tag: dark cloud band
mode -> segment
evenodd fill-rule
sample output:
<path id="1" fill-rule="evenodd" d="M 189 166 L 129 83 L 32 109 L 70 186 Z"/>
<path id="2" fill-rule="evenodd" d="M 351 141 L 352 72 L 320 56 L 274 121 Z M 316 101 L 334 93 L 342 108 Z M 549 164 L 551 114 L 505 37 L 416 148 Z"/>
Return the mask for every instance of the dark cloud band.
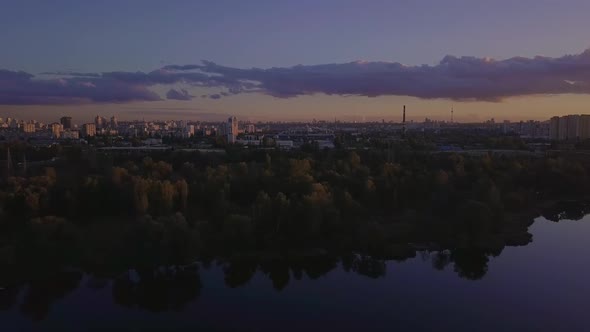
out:
<path id="1" fill-rule="evenodd" d="M 426 99 L 441 98 L 462 101 L 498 101 L 508 97 L 544 94 L 590 94 L 590 49 L 580 54 L 554 58 L 546 57 L 525 58 L 517 57 L 498 61 L 485 58 L 447 56 L 436 65 L 406 66 L 399 63 L 377 62 L 352 62 L 348 63 L 263 69 L 242 69 L 222 66 L 204 60 L 202 64 L 170 65 L 148 73 L 138 72 L 72 73 L 57 72 L 49 73 L 53 78 L 36 77 L 26 72 L 0 70 L 0 104 L 53 104 L 152 101 L 163 99 L 149 88 L 155 85 L 169 85 L 181 83 L 199 87 L 218 88 L 223 91 L 207 96 L 217 99 L 233 94 L 257 92 L 283 98 L 314 94 L 343 95 L 353 95 L 373 97 L 392 95 L 410 96 Z M 166 95 L 166 99 L 187 100 L 194 98 L 185 90 L 170 89 Z"/>
<path id="2" fill-rule="evenodd" d="M 558 58 L 540 57 L 528 58 L 518 57 L 500 61 L 484 58 L 447 56 L 438 65 L 406 66 L 399 63 L 373 62 L 358 62 L 309 66 L 298 66 L 287 68 L 255 69 L 239 69 L 221 66 L 206 61 L 198 68 L 204 72 L 218 75 L 235 84 L 242 82 L 257 82 L 257 88 L 266 93 L 278 97 L 289 97 L 320 93 L 331 95 L 356 95 L 372 97 L 390 95 L 410 96 L 427 99 L 442 98 L 463 101 L 471 100 L 482 101 L 498 101 L 506 97 L 543 94 L 556 94 L 571 93 L 586 94 L 590 93 L 590 49 L 578 55 L 568 55 Z"/>

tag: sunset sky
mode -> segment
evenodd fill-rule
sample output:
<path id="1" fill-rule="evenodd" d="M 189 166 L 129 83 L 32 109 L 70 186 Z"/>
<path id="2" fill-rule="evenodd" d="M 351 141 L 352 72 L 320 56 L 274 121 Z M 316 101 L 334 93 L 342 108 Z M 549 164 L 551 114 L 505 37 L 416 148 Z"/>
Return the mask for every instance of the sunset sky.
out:
<path id="1" fill-rule="evenodd" d="M 547 0 L 494 1 L 442 0 L 387 1 L 383 0 L 309 0 L 287 1 L 274 0 L 132 1 L 54 1 L 0 0 L 0 116 L 49 121 L 70 114 L 77 123 L 88 122 L 97 114 L 107 116 L 115 114 L 122 119 L 187 119 L 216 120 L 231 114 L 249 120 L 308 120 L 315 119 L 368 120 L 399 120 L 403 103 L 408 105 L 409 120 L 449 119 L 451 106 L 455 109 L 455 119 L 460 121 L 546 119 L 553 115 L 590 112 L 590 49 L 590 0 L 551 1 Z"/>

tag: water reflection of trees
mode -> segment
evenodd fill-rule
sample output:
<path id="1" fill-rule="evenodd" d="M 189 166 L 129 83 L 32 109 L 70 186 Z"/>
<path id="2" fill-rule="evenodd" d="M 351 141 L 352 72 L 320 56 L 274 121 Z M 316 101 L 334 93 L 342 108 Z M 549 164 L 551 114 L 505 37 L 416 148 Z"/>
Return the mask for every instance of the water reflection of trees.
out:
<path id="1" fill-rule="evenodd" d="M 218 266 L 223 273 L 225 285 L 229 288 L 246 287 L 253 278 L 267 278 L 275 290 L 280 291 L 301 280 L 315 280 L 335 271 L 355 274 L 372 279 L 384 277 L 387 272 L 387 262 L 392 259 L 399 261 L 415 257 L 417 253 L 435 269 L 452 271 L 462 278 L 473 280 L 481 279 L 486 275 L 490 258 L 500 255 L 505 245 L 525 245 L 531 242 L 531 235 L 519 226 L 514 230 L 491 237 L 486 232 L 465 238 L 446 239 L 440 243 L 430 242 L 423 244 L 394 244 L 386 248 L 372 248 L 373 253 L 350 252 L 336 254 L 321 250 L 314 251 L 277 253 L 258 252 L 236 256 L 210 256 L 190 265 L 164 264 L 177 256 L 168 254 L 151 257 L 158 260 L 158 268 L 150 267 L 150 259 L 144 255 L 141 264 L 130 270 L 122 267 L 131 266 L 133 261 L 137 261 L 136 254 L 124 254 L 124 247 L 94 255 L 98 250 L 89 250 L 63 255 L 64 248 L 59 245 L 46 246 L 46 237 L 34 237 L 41 242 L 27 247 L 29 251 L 11 253 L 12 262 L 22 262 L 15 265 L 6 264 L 10 259 L 2 257 L 4 267 L 0 279 L 0 310 L 18 309 L 22 314 L 35 321 L 44 320 L 53 305 L 78 288 L 98 290 L 109 290 L 115 303 L 124 307 L 159 312 L 183 310 L 188 304 L 197 300 L 203 286 L 200 275 L 201 269 Z M 583 213 L 565 204 L 543 211 L 546 219 L 581 219 Z M 34 253 L 42 253 L 43 264 L 34 260 Z M 81 270 L 60 268 L 67 265 L 73 266 L 76 261 Z M 71 262 L 54 260 L 59 257 L 73 259 Z M 531 223 L 522 221 L 523 228 Z M 104 262 L 115 262 L 112 267 Z M 69 245 L 76 242 L 68 241 Z"/>
<path id="2" fill-rule="evenodd" d="M 107 278 L 87 274 L 85 283 L 81 283 L 84 277 L 82 272 L 69 270 L 57 271 L 41 279 L 6 288 L 0 292 L 0 310 L 7 310 L 18 306 L 21 312 L 32 320 L 38 321 L 45 318 L 53 305 L 77 288 L 104 289 L 109 285 L 113 300 L 116 304 L 129 308 L 134 308 L 153 312 L 180 311 L 200 296 L 202 286 L 199 263 L 184 267 L 174 266 L 163 268 L 132 270 L 126 271 L 115 277 Z M 352 253 L 340 256 L 296 257 L 279 257 L 271 259 L 235 259 L 218 262 L 224 275 L 225 284 L 228 288 L 245 287 L 256 275 L 270 280 L 274 289 L 280 291 L 288 287 L 290 283 L 304 279 L 313 280 L 323 277 L 332 271 L 339 270 L 374 279 L 384 277 L 387 270 L 387 260 Z M 435 269 L 443 269 L 451 264 L 460 277 L 474 280 L 483 277 L 487 271 L 489 252 L 472 249 L 458 249 L 424 253 Z M 24 294 L 19 305 L 19 294 Z"/>
<path id="3" fill-rule="evenodd" d="M 21 313 L 34 321 L 41 321 L 47 316 L 53 304 L 78 288 L 83 275 L 80 271 L 63 270 L 48 274 L 39 278 L 35 278 L 28 282 L 9 286 L 0 290 L 0 310 L 9 310 L 15 308 L 18 302 L 18 308 Z M 22 293 L 22 300 L 18 300 Z"/>
<path id="4" fill-rule="evenodd" d="M 84 287 L 95 290 L 105 289 L 110 285 L 113 301 L 119 305 L 154 312 L 179 311 L 199 297 L 202 286 L 199 269 L 220 266 L 227 288 L 245 287 L 255 276 L 269 279 L 274 289 L 279 291 L 300 280 L 315 280 L 335 270 L 356 274 L 373 279 L 384 277 L 387 272 L 387 260 L 394 259 L 400 261 L 415 257 L 418 250 L 439 271 L 450 265 L 459 277 L 474 280 L 482 278 L 487 273 L 489 257 L 500 254 L 503 244 L 494 249 L 484 246 L 488 242 L 482 241 L 467 247 L 443 249 L 443 244 L 416 245 L 402 244 L 392 245 L 385 248 L 373 248 L 375 254 L 359 253 L 334 254 L 321 250 L 278 254 L 261 252 L 226 258 L 221 257 L 204 259 L 191 265 L 164 264 L 174 256 L 153 255 L 152 260 L 160 268 L 149 267 L 150 258 L 143 254 L 139 261 L 136 254 L 129 254 L 123 249 L 101 252 L 97 250 L 81 250 L 74 254 L 62 256 L 63 247 L 40 242 L 30 247 L 36 249 L 31 252 L 25 250 L 22 257 L 16 255 L 15 262 L 27 262 L 26 268 L 22 265 L 13 265 L 0 276 L 0 286 L 7 285 L 0 293 L 0 311 L 15 308 L 21 297 L 19 307 L 21 312 L 33 320 L 41 320 L 46 317 L 52 305 L 77 288 Z M 46 263 L 36 265 L 33 253 L 42 251 Z M 80 266 L 86 273 L 85 282 L 81 284 L 84 274 L 81 270 L 61 269 L 65 265 Z M 68 257 L 73 261 L 58 261 L 57 257 Z M 38 274 L 35 268 L 43 272 L 42 276 L 32 278 Z M 137 266 L 130 270 L 124 266 Z M 131 249 L 137 244 L 130 243 Z M 105 262 L 113 262 L 112 267 Z M 155 246 L 151 252 L 158 251 Z"/>
<path id="5" fill-rule="evenodd" d="M 429 253 L 428 257 L 431 261 L 432 267 L 437 270 L 443 270 L 452 264 L 454 272 L 456 272 L 459 277 L 471 280 L 478 280 L 484 277 L 488 270 L 488 266 L 489 258 L 497 256 L 501 253 L 501 250 L 492 251 L 494 250 L 478 248 L 456 248 L 458 249 L 440 251 Z"/>
<path id="6" fill-rule="evenodd" d="M 313 280 L 320 278 L 338 267 L 339 258 L 330 256 L 320 256 L 318 257 L 279 257 L 271 259 L 259 260 L 251 258 L 245 259 L 233 259 L 223 263 L 224 280 L 227 286 L 233 288 L 245 285 L 258 273 L 270 279 L 274 288 L 279 291 L 288 286 L 292 279 L 297 281 L 302 280 L 304 276 L 308 279 Z"/>
<path id="7" fill-rule="evenodd" d="M 154 312 L 173 311 L 177 311 L 181 310 L 189 303 L 198 297 L 202 286 L 197 265 L 192 265 L 187 267 L 174 267 L 160 268 L 153 270 L 146 269 L 137 271 L 128 271 L 113 280 L 112 291 L 113 298 L 116 303 L 125 307 L 142 309 Z"/>
<path id="8" fill-rule="evenodd" d="M 73 291 L 77 288 L 82 277 L 82 273 L 75 271 L 63 271 L 44 279 L 35 280 L 29 283 L 22 303 L 20 309 L 24 314 L 30 317 L 34 320 L 41 320 L 47 316 L 51 306 L 54 302 L 63 298 L 69 293 Z"/>
<path id="9" fill-rule="evenodd" d="M 354 272 L 360 275 L 365 276 L 371 278 L 377 278 L 385 276 L 386 272 L 386 264 L 384 260 L 376 259 L 366 255 L 350 254 L 342 257 L 342 261 L 341 261 L 343 270 L 347 272 Z"/>
<path id="10" fill-rule="evenodd" d="M 351 253 L 335 255 L 323 252 L 310 255 L 294 254 L 254 254 L 243 257 L 207 259 L 187 266 L 173 265 L 167 267 L 149 268 L 146 264 L 131 270 L 118 271 L 107 268 L 85 274 L 78 270 L 61 269 L 56 261 L 52 271 L 46 271 L 38 278 L 34 277 L 37 273 L 30 268 L 21 270 L 16 265 L 0 277 L 0 284 L 7 287 L 0 291 L 0 310 L 8 310 L 17 306 L 23 314 L 37 321 L 46 317 L 52 305 L 77 288 L 85 288 L 95 290 L 105 290 L 110 285 L 113 301 L 121 306 L 154 312 L 179 311 L 198 298 L 202 287 L 200 271 L 203 267 L 219 266 L 224 275 L 225 284 L 228 288 L 245 287 L 255 276 L 269 279 L 274 289 L 279 291 L 300 280 L 315 280 L 324 276 L 333 271 L 342 271 L 373 279 L 384 277 L 387 272 L 387 259 L 382 256 L 357 253 Z M 487 273 L 489 257 L 500 253 L 501 249 L 495 250 L 472 247 L 439 249 L 435 251 L 421 248 L 422 257 L 430 260 L 433 267 L 439 271 L 451 265 L 459 277 L 474 280 L 482 278 Z M 396 261 L 415 257 L 416 249 L 403 256 L 396 254 Z M 52 269 L 46 264 L 39 266 L 46 269 Z M 94 267 L 98 264 L 87 264 Z"/>

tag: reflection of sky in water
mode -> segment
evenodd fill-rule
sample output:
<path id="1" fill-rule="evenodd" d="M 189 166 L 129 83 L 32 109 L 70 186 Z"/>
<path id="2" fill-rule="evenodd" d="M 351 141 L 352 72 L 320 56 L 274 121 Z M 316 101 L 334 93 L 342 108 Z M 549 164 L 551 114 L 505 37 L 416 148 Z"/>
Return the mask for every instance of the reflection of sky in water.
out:
<path id="1" fill-rule="evenodd" d="M 271 280 L 259 273 L 245 286 L 229 290 L 225 285 L 220 268 L 201 270 L 202 289 L 199 297 L 181 312 L 154 314 L 113 304 L 110 286 L 97 290 L 82 287 L 54 303 L 47 318 L 39 323 L 34 323 L 15 311 L 0 312 L 1 330 L 8 331 L 80 330 L 80 326 L 90 326 L 100 331 L 115 326 L 121 329 L 142 327 L 168 329 L 172 328 L 218 326 L 232 330 L 298 331 L 315 326 L 319 331 L 328 329 L 378 331 L 404 330 L 503 331 L 584 331 L 587 321 L 586 313 L 590 300 L 590 288 L 586 286 L 590 273 L 587 261 L 590 251 L 587 240 L 590 235 L 590 216 L 583 220 L 555 223 L 540 219 L 529 229 L 534 236 L 533 243 L 523 247 L 506 247 L 500 256 L 490 260 L 488 272 L 482 280 L 474 281 L 459 278 L 450 264 L 443 272 L 432 269 L 430 261 L 424 261 L 419 256 L 408 261 L 388 263 L 386 276 L 378 279 L 370 279 L 357 274 L 334 270 L 312 282 L 305 275 L 302 281 L 291 280 L 286 288 L 279 292 L 273 289 Z"/>

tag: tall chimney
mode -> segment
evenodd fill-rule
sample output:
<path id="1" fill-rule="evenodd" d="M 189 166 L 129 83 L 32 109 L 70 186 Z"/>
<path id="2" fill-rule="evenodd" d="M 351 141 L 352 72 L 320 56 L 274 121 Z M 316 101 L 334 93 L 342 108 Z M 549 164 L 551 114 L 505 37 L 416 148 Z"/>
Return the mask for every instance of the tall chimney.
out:
<path id="1" fill-rule="evenodd" d="M 406 120 L 406 107 L 407 106 L 403 105 L 403 124 L 405 124 Z"/>
<path id="2" fill-rule="evenodd" d="M 405 138 L 406 130 L 406 125 L 405 127 L 406 119 L 406 107 L 407 106 L 403 105 L 403 114 L 402 131 L 402 138 Z"/>

